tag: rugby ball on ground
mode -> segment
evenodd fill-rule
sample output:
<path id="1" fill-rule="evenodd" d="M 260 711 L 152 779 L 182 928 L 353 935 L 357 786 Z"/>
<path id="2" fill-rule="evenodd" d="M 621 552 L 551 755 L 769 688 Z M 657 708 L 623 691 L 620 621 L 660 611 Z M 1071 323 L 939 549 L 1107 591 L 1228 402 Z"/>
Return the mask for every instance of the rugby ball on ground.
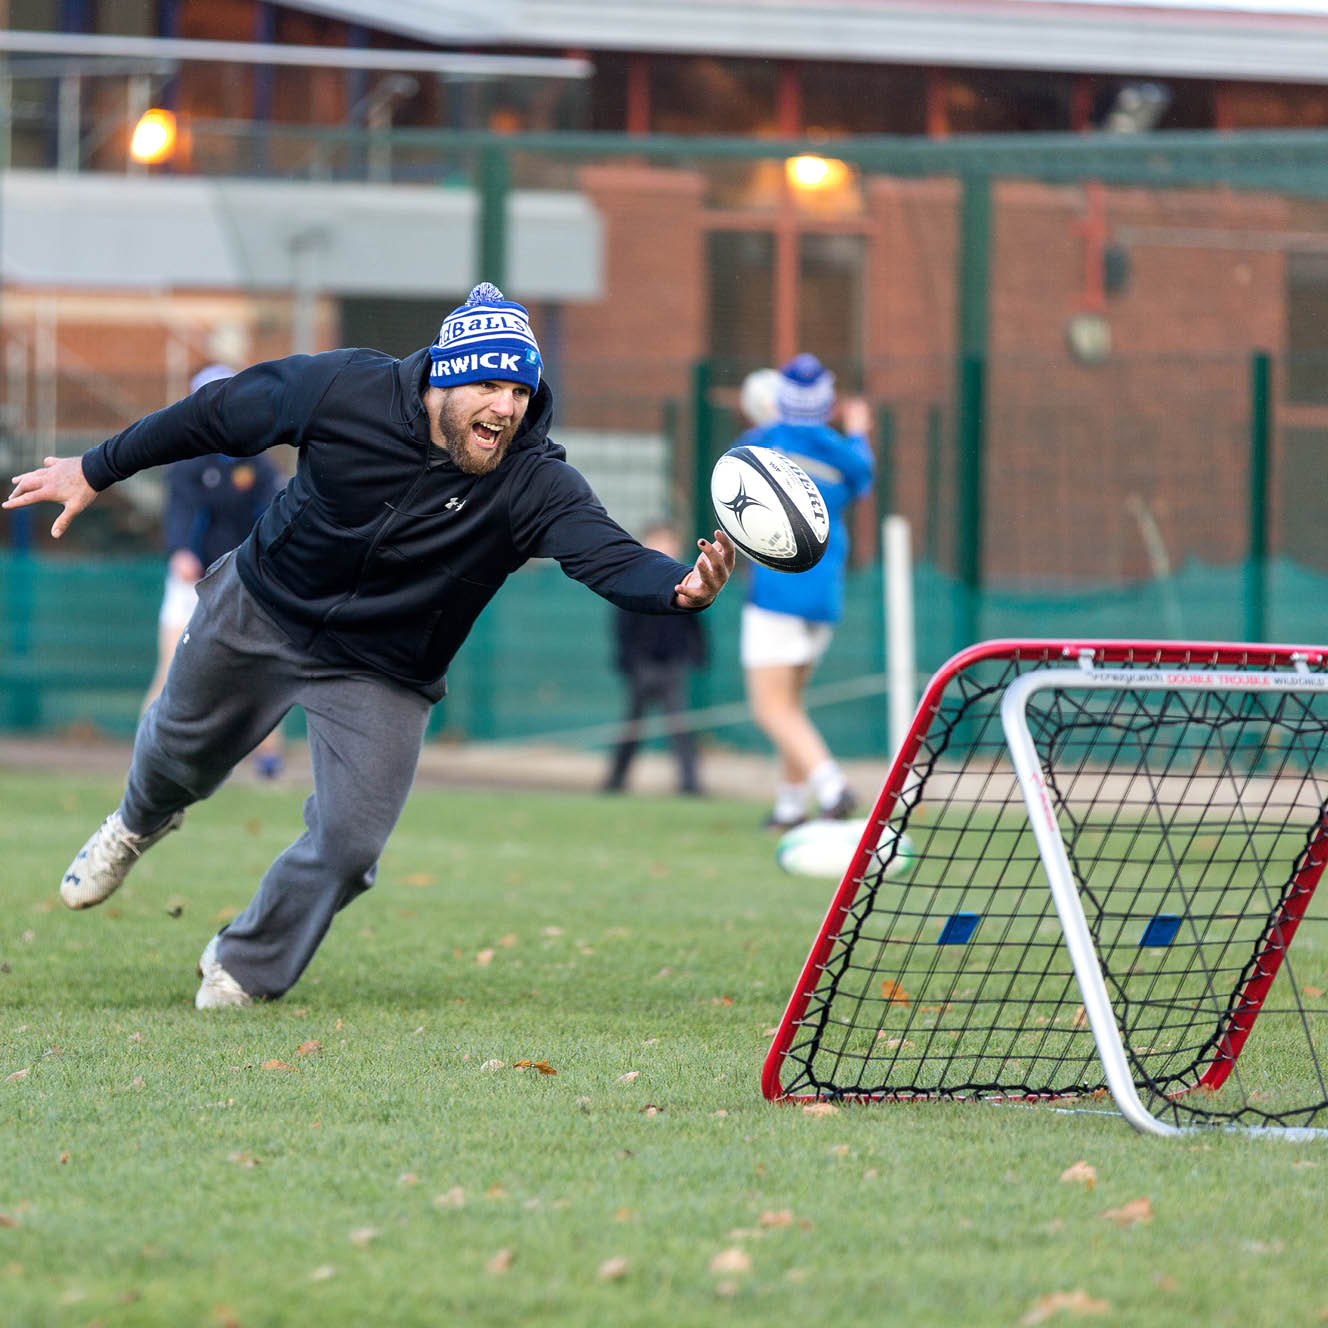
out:
<path id="1" fill-rule="evenodd" d="M 803 572 L 815 566 L 825 552 L 829 535 L 829 518 L 824 500 L 809 475 L 784 455 L 769 448 L 738 445 L 721 455 L 711 474 L 711 497 L 718 523 L 740 551 L 759 564 L 778 571 Z"/>
<path id="2" fill-rule="evenodd" d="M 779 840 L 776 849 L 776 861 L 784 871 L 794 874 L 841 880 L 850 865 L 867 824 L 862 821 L 815 819 L 789 829 Z M 907 834 L 898 836 L 889 826 L 883 828 L 868 866 L 868 872 L 884 869 L 886 878 L 902 876 L 912 867 L 916 851 Z"/>

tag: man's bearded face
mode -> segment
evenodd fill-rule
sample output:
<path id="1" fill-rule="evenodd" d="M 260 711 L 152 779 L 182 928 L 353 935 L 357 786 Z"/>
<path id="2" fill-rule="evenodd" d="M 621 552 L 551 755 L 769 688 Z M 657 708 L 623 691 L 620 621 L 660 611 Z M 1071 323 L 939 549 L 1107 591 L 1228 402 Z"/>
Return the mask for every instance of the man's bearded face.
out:
<path id="1" fill-rule="evenodd" d="M 498 466 L 525 415 L 530 399 L 530 390 L 523 384 L 504 381 L 482 381 L 444 389 L 439 414 L 434 442 L 444 447 L 460 470 L 473 475 L 486 475 Z"/>

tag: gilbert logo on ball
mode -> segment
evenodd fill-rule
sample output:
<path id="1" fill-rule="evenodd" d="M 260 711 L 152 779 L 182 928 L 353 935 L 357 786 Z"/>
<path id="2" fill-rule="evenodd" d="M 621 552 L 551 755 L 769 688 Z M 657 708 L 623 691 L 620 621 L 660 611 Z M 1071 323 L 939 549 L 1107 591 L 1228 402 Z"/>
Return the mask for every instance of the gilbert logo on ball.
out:
<path id="1" fill-rule="evenodd" d="M 745 555 L 766 567 L 787 572 L 802 572 L 816 565 L 825 552 L 829 535 L 829 518 L 823 497 L 808 474 L 780 451 L 743 445 L 732 448 L 718 459 L 711 476 L 711 498 L 719 525 Z"/>

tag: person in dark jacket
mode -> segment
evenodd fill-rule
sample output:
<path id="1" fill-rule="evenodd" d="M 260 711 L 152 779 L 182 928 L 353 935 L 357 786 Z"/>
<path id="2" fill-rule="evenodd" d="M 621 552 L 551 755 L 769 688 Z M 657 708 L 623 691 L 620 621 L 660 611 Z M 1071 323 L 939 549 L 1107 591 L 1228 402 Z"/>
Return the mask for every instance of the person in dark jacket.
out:
<path id="1" fill-rule="evenodd" d="M 478 616 L 509 574 L 534 557 L 555 557 L 563 570 L 621 608 L 662 614 L 695 612 L 709 605 L 731 575 L 736 550 L 718 530 L 691 567 L 644 547 L 613 521 L 548 432 L 554 406 L 527 311 L 486 282 L 444 320 L 435 344 L 401 360 L 366 349 L 347 349 L 256 364 L 148 416 L 78 458 L 47 458 L 41 469 L 16 477 L 6 509 L 50 500 L 64 505 L 51 530 L 56 538 L 104 488 L 146 467 L 209 453 L 251 458 L 280 443 L 297 448 L 297 470 L 237 550 L 221 558 L 198 583 L 198 605 L 173 660 L 164 689 L 140 721 L 123 799 L 71 862 L 59 890 L 71 909 L 97 905 L 117 889 L 138 857 L 181 823 L 187 806 L 210 795 L 294 704 L 305 708 L 314 788 L 304 807 L 305 832 L 270 864 L 249 906 L 209 941 L 199 961 L 198 1009 L 244 1005 L 285 994 L 308 964 L 337 912 L 373 884 L 380 855 L 410 792 L 430 707 L 446 693 L 446 669 Z"/>
<path id="2" fill-rule="evenodd" d="M 176 648 L 197 604 L 196 584 L 211 563 L 240 544 L 284 482 L 284 476 L 267 455 L 238 459 L 216 453 L 177 461 L 167 468 L 164 534 L 168 557 L 164 592 L 158 619 L 157 667 L 142 704 L 144 709 L 160 694 Z M 280 729 L 268 735 L 254 752 L 255 769 L 261 776 L 271 778 L 280 773 L 284 759 Z M 190 391 L 232 376 L 235 370 L 220 364 L 211 364 L 199 370 L 190 381 Z"/>
<path id="3" fill-rule="evenodd" d="M 628 701 L 623 733 L 614 750 L 603 790 L 618 793 L 625 788 L 628 774 L 640 742 L 640 723 L 648 711 L 655 708 L 672 725 L 670 735 L 677 766 L 679 793 L 700 795 L 696 744 L 691 731 L 675 724 L 685 707 L 685 688 L 689 669 L 705 665 L 706 645 L 700 620 L 696 616 L 649 615 L 618 608 L 614 615 L 614 664 L 627 683 Z M 681 544 L 674 528 L 659 523 L 644 533 L 643 544 L 676 558 Z"/>

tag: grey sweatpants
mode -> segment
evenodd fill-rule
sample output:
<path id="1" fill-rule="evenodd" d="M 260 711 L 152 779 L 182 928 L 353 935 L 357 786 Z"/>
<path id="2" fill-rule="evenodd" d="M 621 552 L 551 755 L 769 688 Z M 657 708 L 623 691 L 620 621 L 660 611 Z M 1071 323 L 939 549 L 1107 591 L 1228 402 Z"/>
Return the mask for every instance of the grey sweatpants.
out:
<path id="1" fill-rule="evenodd" d="M 219 934 L 218 961 L 251 996 L 276 997 L 290 989 L 308 964 L 338 911 L 373 884 L 379 858 L 411 789 L 431 704 L 424 696 L 372 674 L 350 674 L 310 658 L 284 636 L 240 581 L 231 554 L 214 566 L 198 585 L 199 603 L 176 652 L 163 690 L 139 724 L 121 812 L 127 827 L 141 833 L 155 828 L 176 811 L 211 795 L 295 704 L 305 708 L 314 790 L 304 804 L 305 832 L 270 865 L 250 905 Z"/>

